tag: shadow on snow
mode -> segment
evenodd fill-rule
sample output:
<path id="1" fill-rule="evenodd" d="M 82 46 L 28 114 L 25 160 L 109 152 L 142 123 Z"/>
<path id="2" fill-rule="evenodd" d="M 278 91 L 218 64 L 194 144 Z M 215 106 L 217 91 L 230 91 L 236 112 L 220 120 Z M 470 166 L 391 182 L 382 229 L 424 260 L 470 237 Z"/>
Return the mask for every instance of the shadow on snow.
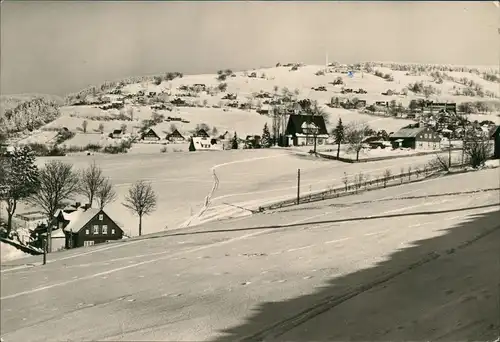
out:
<path id="1" fill-rule="evenodd" d="M 314 293 L 285 301 L 263 303 L 256 307 L 243 324 L 220 332 L 224 335 L 215 341 L 258 341 L 275 339 L 280 340 L 280 335 L 350 300 L 372 289 L 376 290 L 385 287 L 386 283 L 401 276 L 407 277 L 411 280 L 404 280 L 404 286 L 395 286 L 390 294 L 379 293 L 376 302 L 358 300 L 354 310 L 344 310 L 341 305 L 338 309 L 345 317 L 331 320 L 320 329 L 328 331 L 331 336 L 317 336 L 316 329 L 302 330 L 300 340 L 385 341 L 384 334 L 397 334 L 402 327 L 408 328 L 400 338 L 406 340 L 442 340 L 447 341 L 468 340 L 493 340 L 500 335 L 500 211 L 468 216 L 466 221 L 444 230 L 445 234 L 440 236 L 412 242 L 412 246 L 392 253 L 386 260 L 373 267 L 330 279 L 328 285 L 318 288 Z M 431 287 L 421 285 L 426 283 L 412 272 L 424 265 L 433 266 L 439 260 L 447 263 L 446 269 L 456 267 L 465 268 L 468 273 L 467 279 L 489 279 L 488 290 L 490 294 L 469 311 L 460 307 L 453 312 L 440 312 L 441 316 L 466 317 L 478 325 L 471 331 L 455 330 L 454 334 L 439 332 L 439 321 L 434 321 L 426 326 L 418 326 L 418 320 L 429 313 L 435 312 L 441 304 L 434 303 L 433 299 L 443 296 L 443 289 L 435 285 L 440 281 L 435 281 Z M 489 257 L 497 253 L 499 257 L 495 260 L 488 259 L 477 262 L 472 257 L 466 265 L 459 260 L 462 252 L 471 253 L 467 248 L 480 239 L 491 247 L 481 249 Z M 496 204 L 452 210 L 391 215 L 367 218 L 313 222 L 307 224 L 330 223 L 359 220 L 368 220 L 415 215 L 430 215 L 442 213 L 499 206 Z M 482 312 L 485 320 L 479 323 L 473 315 Z M 375 313 L 377 320 L 370 320 L 369 313 Z M 485 315 L 485 310 L 499 314 Z M 438 273 L 437 280 L 446 276 Z M 250 229 L 265 229 L 270 227 L 248 228 Z M 451 277 L 454 285 L 456 273 Z M 402 312 L 409 321 L 402 319 Z"/>

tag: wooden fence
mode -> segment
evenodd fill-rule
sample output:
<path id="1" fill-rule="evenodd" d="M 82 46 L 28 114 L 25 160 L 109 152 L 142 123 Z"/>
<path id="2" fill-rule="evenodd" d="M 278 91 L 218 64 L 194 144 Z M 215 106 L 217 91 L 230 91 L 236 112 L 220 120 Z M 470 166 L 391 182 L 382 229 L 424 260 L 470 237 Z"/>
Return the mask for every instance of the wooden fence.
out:
<path id="1" fill-rule="evenodd" d="M 413 170 L 386 177 L 382 176 L 371 180 L 356 180 L 343 186 L 317 192 L 310 193 L 299 197 L 299 203 L 297 203 L 297 198 L 291 198 L 259 207 L 259 212 L 287 207 L 299 204 L 308 203 L 358 194 L 362 192 L 390 187 L 421 181 L 435 175 L 441 168 L 440 166 L 432 167 L 426 167 L 422 168 L 416 168 Z M 459 163 L 460 164 L 452 165 L 452 169 L 463 165 Z M 355 175 L 355 177 L 359 177 L 359 175 Z"/>

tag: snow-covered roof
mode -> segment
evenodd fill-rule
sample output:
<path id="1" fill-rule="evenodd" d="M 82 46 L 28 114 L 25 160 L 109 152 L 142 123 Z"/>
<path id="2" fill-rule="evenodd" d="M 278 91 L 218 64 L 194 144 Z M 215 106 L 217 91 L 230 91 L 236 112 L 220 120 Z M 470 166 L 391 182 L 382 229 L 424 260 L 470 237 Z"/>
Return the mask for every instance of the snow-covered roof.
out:
<path id="1" fill-rule="evenodd" d="M 70 222 L 64 229 L 65 231 L 70 232 L 76 233 L 81 230 L 84 225 L 86 224 L 102 210 L 95 208 L 90 208 L 86 210 L 79 209 L 71 213 L 63 213 L 64 218 Z"/>
<path id="2" fill-rule="evenodd" d="M 393 134 L 393 135 L 390 136 L 393 138 L 413 138 L 417 136 L 420 133 L 426 129 L 423 127 L 420 128 L 405 128 L 401 129 Z"/>

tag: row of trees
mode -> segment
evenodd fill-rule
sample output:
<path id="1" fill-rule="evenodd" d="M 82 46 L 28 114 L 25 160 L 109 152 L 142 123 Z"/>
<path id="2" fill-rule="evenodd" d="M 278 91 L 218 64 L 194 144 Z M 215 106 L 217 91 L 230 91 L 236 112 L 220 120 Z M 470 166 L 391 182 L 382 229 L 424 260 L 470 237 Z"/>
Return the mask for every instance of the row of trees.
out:
<path id="1" fill-rule="evenodd" d="M 38 168 L 35 163 L 35 154 L 27 147 L 19 147 L 8 155 L 3 155 L 0 161 L 0 200 L 6 203 L 7 218 L 6 231 L 8 237 L 13 227 L 13 218 L 19 203 L 24 201 L 40 208 L 46 214 L 49 223 L 57 210 L 63 207 L 68 200 L 72 200 L 77 196 L 83 196 L 91 206 L 96 203 L 98 208 L 102 209 L 107 205 L 115 201 L 117 196 L 110 178 L 104 176 L 102 169 L 94 162 L 86 169 L 79 171 L 75 171 L 72 165 L 55 160 L 47 162 L 43 167 Z M 138 181 L 131 186 L 122 204 L 139 217 L 139 235 L 142 235 L 142 217 L 151 213 L 156 209 L 157 197 L 150 184 L 143 181 Z"/>
<path id="2" fill-rule="evenodd" d="M 16 107 L 5 110 L 0 117 L 0 127 L 6 132 L 20 132 L 26 130 L 34 130 L 54 120 L 60 116 L 59 104 L 55 101 L 54 101 L 40 97 L 29 100 L 19 103 Z"/>

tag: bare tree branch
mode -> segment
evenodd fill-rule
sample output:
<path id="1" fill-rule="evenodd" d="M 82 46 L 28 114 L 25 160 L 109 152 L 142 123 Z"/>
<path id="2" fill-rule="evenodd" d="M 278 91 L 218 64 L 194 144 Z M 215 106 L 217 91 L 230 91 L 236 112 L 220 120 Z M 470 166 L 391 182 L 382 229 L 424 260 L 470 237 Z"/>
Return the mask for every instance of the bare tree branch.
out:
<path id="1" fill-rule="evenodd" d="M 87 199 L 90 206 L 92 206 L 96 194 L 99 190 L 103 183 L 105 179 L 102 173 L 102 169 L 96 165 L 95 160 L 89 167 L 81 172 L 81 181 L 79 189 L 79 192 L 84 195 Z"/>
<path id="2" fill-rule="evenodd" d="M 95 195 L 97 203 L 98 203 L 99 209 L 103 210 L 105 206 L 115 201 L 116 199 L 116 193 L 114 189 L 113 190 L 113 185 L 109 179 L 110 178 L 105 178 L 97 191 Z"/>
<path id="3" fill-rule="evenodd" d="M 70 199 L 78 192 L 79 186 L 79 179 L 77 175 L 73 170 L 71 164 L 64 163 L 60 161 L 50 161 L 42 167 L 39 172 L 39 188 L 37 193 L 29 197 L 28 201 L 32 204 L 39 206 L 45 213 L 50 221 L 57 209 L 61 207 L 64 201 Z"/>

